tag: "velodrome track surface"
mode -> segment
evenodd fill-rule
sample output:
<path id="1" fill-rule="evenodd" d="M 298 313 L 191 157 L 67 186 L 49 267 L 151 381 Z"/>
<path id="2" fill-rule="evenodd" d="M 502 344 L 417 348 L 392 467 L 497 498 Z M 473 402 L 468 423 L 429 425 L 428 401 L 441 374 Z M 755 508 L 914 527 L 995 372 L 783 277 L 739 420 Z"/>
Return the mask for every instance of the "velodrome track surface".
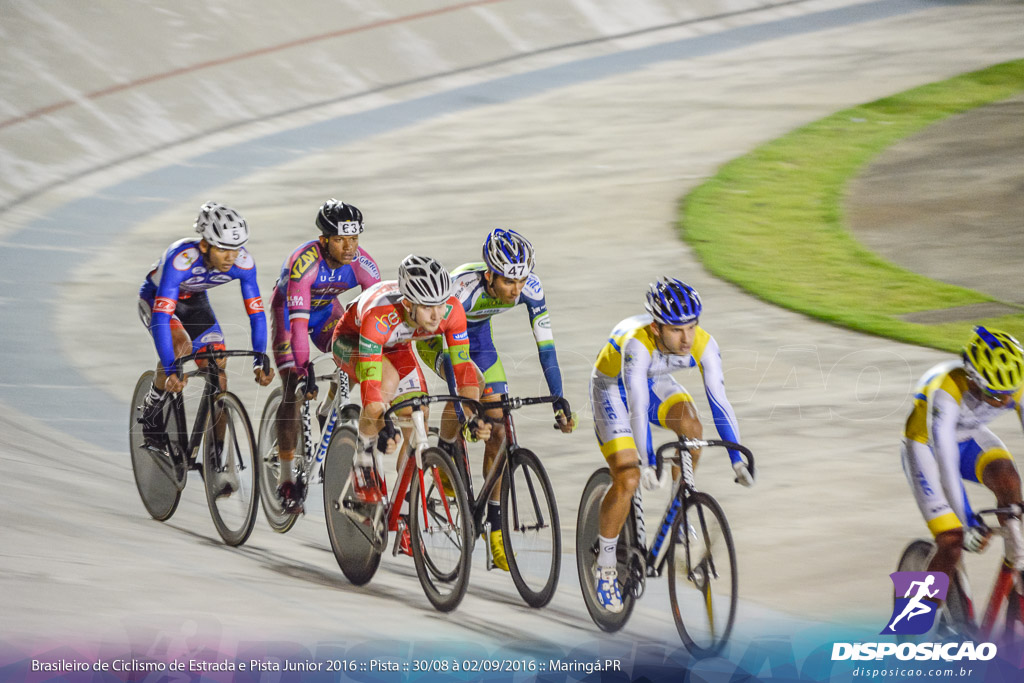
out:
<path id="1" fill-rule="evenodd" d="M 601 54 L 580 47 L 550 53 L 524 71 L 498 65 L 429 85 L 332 105 L 248 128 L 194 141 L 82 179 L 63 195 L 48 190 L 16 205 L 3 216 L 2 347 L 0 383 L 0 514 L 4 520 L 0 556 L 0 641 L 29 649 L 68 643 L 203 645 L 231 653 L 238 642 L 369 643 L 408 655 L 411 643 L 453 639 L 474 647 L 564 651 L 585 644 L 611 653 L 678 643 L 661 582 L 654 582 L 622 635 L 605 637 L 590 623 L 580 597 L 573 558 L 574 519 L 582 485 L 600 461 L 590 430 L 585 388 L 592 360 L 613 323 L 638 311 L 646 282 L 664 272 L 697 285 L 707 306 L 702 323 L 719 341 L 744 441 L 758 454 L 759 481 L 752 491 L 733 485 L 723 458 L 704 458 L 697 483 L 717 497 L 728 514 L 740 554 L 741 602 L 736 639 L 807 632 L 827 624 L 879 629 L 890 608 L 888 576 L 904 543 L 924 530 L 899 468 L 897 443 L 913 381 L 944 354 L 839 330 L 765 304 L 707 276 L 674 231 L 676 199 L 726 161 L 775 136 L 841 108 L 1020 56 L 1020 3 L 797 3 L 731 24 L 715 20 L 601 44 Z M 242 210 L 250 223 L 265 299 L 283 258 L 312 232 L 314 209 L 329 195 L 358 204 L 368 219 L 363 243 L 388 275 L 409 251 L 435 255 L 451 266 L 477 258 L 479 241 L 491 226 L 515 226 L 535 241 L 569 398 L 584 414 L 583 428 L 571 437 L 553 433 L 544 412 L 520 419 L 521 439 L 542 455 L 554 481 L 563 527 L 563 578 L 553 604 L 539 613 L 523 606 L 508 578 L 485 573 L 479 548 L 469 594 L 455 615 L 438 615 L 422 597 L 411 562 L 386 557 L 370 586 L 355 589 L 343 578 L 331 555 L 313 491 L 310 514 L 287 536 L 274 535 L 261 519 L 245 547 L 227 550 L 215 535 L 200 487 L 191 485 L 173 519 L 163 525 L 149 520 L 134 490 L 124 435 L 129 395 L 139 372 L 154 365 L 151 344 L 136 317 L 134 296 L 145 269 L 172 240 L 187 235 L 197 206 L 211 197 Z M 495 320 L 496 334 L 517 393 L 542 392 L 525 315 L 515 312 Z M 235 287 L 210 294 L 230 341 L 248 343 Z M 265 398 L 243 373 L 232 380 L 255 419 Z M 1024 449 L 1020 433 L 1006 418 L 995 424 L 1013 452 Z M 697 374 L 679 376 L 705 406 Z M 971 558 L 987 574 L 996 559 Z"/>

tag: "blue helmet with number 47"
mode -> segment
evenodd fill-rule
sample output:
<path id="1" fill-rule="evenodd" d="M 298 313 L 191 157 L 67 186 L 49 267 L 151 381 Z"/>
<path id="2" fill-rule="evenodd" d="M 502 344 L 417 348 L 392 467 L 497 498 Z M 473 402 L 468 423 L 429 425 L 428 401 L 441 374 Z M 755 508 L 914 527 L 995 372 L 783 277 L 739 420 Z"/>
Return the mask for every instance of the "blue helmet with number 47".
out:
<path id="1" fill-rule="evenodd" d="M 659 281 L 650 284 L 646 296 L 645 308 L 655 321 L 661 324 L 674 325 L 684 325 L 698 320 L 702 310 L 701 300 L 697 292 L 690 286 L 675 278 L 664 277 Z"/>
<path id="2" fill-rule="evenodd" d="M 491 231 L 486 238 L 482 248 L 483 258 L 490 271 L 512 279 L 524 279 L 533 271 L 535 260 L 535 253 L 532 244 L 524 237 L 515 231 L 499 228 Z"/>

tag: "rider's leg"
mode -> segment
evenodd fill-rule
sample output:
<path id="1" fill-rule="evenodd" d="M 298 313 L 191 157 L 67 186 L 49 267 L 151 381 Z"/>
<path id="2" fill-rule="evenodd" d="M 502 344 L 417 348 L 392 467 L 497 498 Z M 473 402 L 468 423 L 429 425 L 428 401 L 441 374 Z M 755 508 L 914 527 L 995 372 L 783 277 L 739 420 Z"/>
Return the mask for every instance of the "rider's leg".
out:
<path id="1" fill-rule="evenodd" d="M 681 438 L 703 439 L 703 428 L 692 399 L 688 394 L 675 394 L 662 404 L 669 406 L 665 412 L 666 416 L 663 425 L 673 431 Z M 696 470 L 702 449 L 697 449 L 691 452 L 694 470 Z M 673 480 L 677 480 L 680 475 L 680 468 L 673 464 L 672 469 Z"/>
<path id="2" fill-rule="evenodd" d="M 995 493 L 997 506 L 1002 507 L 1022 503 L 1020 476 L 1008 452 L 1004 450 L 985 464 L 982 474 L 982 483 Z M 1024 538 L 1022 538 L 1022 519 L 999 515 L 999 521 L 1006 531 L 1005 538 L 1006 558 L 1018 569 L 1024 569 Z"/>
<path id="3" fill-rule="evenodd" d="M 280 467 L 278 475 L 278 485 L 282 485 L 286 482 L 294 481 L 294 461 L 298 435 L 300 426 L 299 409 L 299 404 L 302 399 L 297 393 L 299 388 L 300 379 L 293 366 L 280 371 L 279 375 L 281 379 L 283 392 L 282 399 L 277 412 L 275 423 L 276 427 Z"/>
<path id="4" fill-rule="evenodd" d="M 628 516 L 632 499 L 640 480 L 639 454 L 634 448 L 627 448 L 608 455 L 607 460 L 612 478 L 612 483 L 605 495 L 600 507 L 599 535 L 607 540 L 616 540 Z M 608 558 L 605 548 L 601 548 L 607 563 Z M 614 565 L 603 564 L 599 557 L 599 564 L 606 566 Z"/>

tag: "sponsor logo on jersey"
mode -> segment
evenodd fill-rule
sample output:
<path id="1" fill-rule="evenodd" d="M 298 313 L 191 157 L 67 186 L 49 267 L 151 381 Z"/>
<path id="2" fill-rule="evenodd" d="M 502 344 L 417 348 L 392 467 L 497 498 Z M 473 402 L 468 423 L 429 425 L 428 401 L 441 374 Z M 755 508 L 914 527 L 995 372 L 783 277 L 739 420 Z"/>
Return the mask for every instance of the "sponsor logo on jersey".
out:
<path id="1" fill-rule="evenodd" d="M 458 364 L 470 361 L 468 346 L 464 345 L 459 347 L 451 349 L 454 364 Z"/>
<path id="2" fill-rule="evenodd" d="M 223 342 L 225 339 L 224 335 L 219 332 L 213 331 L 205 334 L 200 337 L 199 341 L 203 344 L 207 344 L 219 342 Z"/>
<path id="3" fill-rule="evenodd" d="M 292 295 L 288 297 L 288 306 L 300 308 L 304 307 L 304 297 L 301 295 Z"/>
<path id="4" fill-rule="evenodd" d="M 175 256 L 172 263 L 175 269 L 181 271 L 186 271 L 195 263 L 199 260 L 200 253 L 198 248 L 193 247 L 184 250 Z"/>
<path id="5" fill-rule="evenodd" d="M 240 247 L 239 252 L 234 263 L 234 266 L 247 270 L 252 269 L 255 265 L 254 259 L 246 249 Z"/>
<path id="6" fill-rule="evenodd" d="M 319 257 L 318 252 L 315 246 L 311 246 L 299 255 L 295 260 L 290 272 L 290 279 L 295 280 L 301 279 L 305 273 L 309 271 L 312 266 L 319 261 Z"/>
<path id="7" fill-rule="evenodd" d="M 251 299 L 247 299 L 244 301 L 247 313 L 250 314 L 261 313 L 265 311 L 261 297 L 256 297 Z"/>
<path id="8" fill-rule="evenodd" d="M 448 304 L 447 303 L 445 312 L 443 318 L 447 320 L 449 316 L 454 308 L 452 304 Z"/>
<path id="9" fill-rule="evenodd" d="M 276 352 L 282 355 L 291 352 L 291 345 L 290 340 L 286 340 L 278 343 L 274 347 Z"/>
<path id="10" fill-rule="evenodd" d="M 358 261 L 361 266 L 375 278 L 380 279 L 379 271 L 376 264 L 364 254 L 360 253 L 358 257 Z"/>
<path id="11" fill-rule="evenodd" d="M 382 351 L 381 345 L 362 337 L 360 337 L 358 348 L 361 355 L 379 355 Z"/>
<path id="12" fill-rule="evenodd" d="M 397 325 L 402 321 L 396 310 L 391 310 L 386 316 L 382 315 L 376 317 L 374 323 L 376 331 L 383 335 L 386 335 L 392 327 Z"/>
<path id="13" fill-rule="evenodd" d="M 360 382 L 367 381 L 380 381 L 382 374 L 381 362 L 373 362 L 371 363 L 360 363 L 357 368 L 357 375 Z"/>
<path id="14" fill-rule="evenodd" d="M 176 308 L 176 300 L 164 297 L 157 297 L 154 301 L 153 307 L 152 309 L 154 313 L 160 312 L 169 314 L 173 314 Z"/>
<path id="15" fill-rule="evenodd" d="M 230 282 L 233 278 L 230 274 L 226 273 L 214 273 L 208 277 L 209 281 L 212 285 L 217 285 L 224 284 Z"/>
<path id="16" fill-rule="evenodd" d="M 551 324 L 549 316 L 545 316 L 539 319 L 538 319 L 536 323 L 537 327 L 544 329 L 551 329 Z"/>
<path id="17" fill-rule="evenodd" d="M 468 332 L 464 331 L 465 332 L 460 332 L 453 335 L 453 340 L 458 341 L 464 341 L 468 339 Z"/>

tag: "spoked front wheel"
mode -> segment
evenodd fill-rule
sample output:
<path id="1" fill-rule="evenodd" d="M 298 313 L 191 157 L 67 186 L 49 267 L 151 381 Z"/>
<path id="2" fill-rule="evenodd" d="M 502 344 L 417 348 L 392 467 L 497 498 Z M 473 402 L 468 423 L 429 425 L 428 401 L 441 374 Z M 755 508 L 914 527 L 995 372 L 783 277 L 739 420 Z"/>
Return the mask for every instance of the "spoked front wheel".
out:
<path id="1" fill-rule="evenodd" d="M 636 598 L 642 589 L 630 575 L 631 569 L 638 560 L 633 555 L 636 534 L 634 513 L 631 511 L 619 536 L 617 551 L 617 563 L 618 579 L 622 592 L 623 609 L 618 613 L 607 611 L 598 600 L 596 590 L 596 573 L 598 553 L 599 520 L 601 503 L 612 482 L 609 470 L 606 466 L 593 473 L 585 486 L 578 513 L 576 539 L 576 557 L 578 574 L 585 603 L 589 613 L 595 624 L 605 632 L 614 632 L 620 630 L 628 620 L 635 605 Z"/>
<path id="2" fill-rule="evenodd" d="M 969 602 L 960 583 L 959 571 L 956 571 L 954 580 L 950 582 L 946 600 L 940 609 L 938 616 L 929 632 L 919 635 L 897 635 L 898 642 L 929 642 L 937 640 L 954 640 L 971 639 L 976 635 L 976 629 L 970 614 Z M 907 545 L 898 563 L 897 571 L 926 572 L 936 550 L 934 542 L 918 538 Z"/>
<path id="3" fill-rule="evenodd" d="M 142 426 L 139 422 L 145 397 L 153 383 L 155 372 L 149 371 L 142 374 L 135 387 L 131 404 L 129 430 L 130 449 L 133 472 L 139 494 L 144 506 L 149 514 L 158 521 L 165 521 L 174 514 L 179 502 L 184 479 L 177 470 L 168 452 L 155 452 L 145 447 Z M 177 420 L 173 416 L 171 397 L 166 397 L 164 404 L 164 423 L 168 433 L 177 434 Z"/>
<path id="4" fill-rule="evenodd" d="M 418 577 L 428 599 L 435 608 L 444 613 L 456 608 L 464 596 L 468 586 L 473 544 L 473 521 L 463 480 L 456 472 L 455 465 L 449 456 L 439 449 L 431 447 L 422 453 L 423 470 L 413 474 L 410 509 L 410 540 Z M 445 480 L 448 484 L 448 492 L 444 485 Z"/>
<path id="5" fill-rule="evenodd" d="M 367 505 L 360 502 L 349 484 L 357 441 L 356 431 L 352 427 L 344 426 L 335 429 L 328 447 L 324 463 L 323 493 L 328 533 L 333 551 L 340 568 L 348 580 L 355 585 L 363 585 L 373 577 L 379 565 L 386 538 L 384 504 Z"/>
<path id="6" fill-rule="evenodd" d="M 286 533 L 294 526 L 300 516 L 285 512 L 276 492 L 280 468 L 276 421 L 277 413 L 283 399 L 283 389 L 279 386 L 269 396 L 261 418 L 259 432 L 259 462 L 261 471 L 259 479 L 260 496 L 264 513 L 269 525 L 275 532 Z M 300 430 L 297 440 L 294 463 L 302 462 L 304 455 L 304 441 Z"/>
<path id="7" fill-rule="evenodd" d="M 250 420 L 240 400 L 231 392 L 223 392 L 215 397 L 204 440 L 203 473 L 207 500 L 215 527 L 226 544 L 236 546 L 245 542 L 253 529 L 259 505 L 259 481 L 260 477 L 256 443 Z"/>
<path id="8" fill-rule="evenodd" d="M 518 449 L 510 454 L 508 470 L 502 480 L 501 501 L 502 534 L 510 572 L 517 589 L 527 604 L 533 607 L 542 607 L 550 602 L 555 592 L 560 571 L 561 545 L 559 519 L 551 483 L 541 462 L 535 454 L 525 449 Z"/>
<path id="9" fill-rule="evenodd" d="M 688 650 L 698 658 L 716 655 L 727 642 L 734 624 L 738 593 L 736 552 L 729 527 L 720 505 L 708 494 L 698 492 L 689 498 L 683 513 L 678 516 L 672 527 L 669 547 L 668 584 L 673 615 L 679 634 Z"/>

